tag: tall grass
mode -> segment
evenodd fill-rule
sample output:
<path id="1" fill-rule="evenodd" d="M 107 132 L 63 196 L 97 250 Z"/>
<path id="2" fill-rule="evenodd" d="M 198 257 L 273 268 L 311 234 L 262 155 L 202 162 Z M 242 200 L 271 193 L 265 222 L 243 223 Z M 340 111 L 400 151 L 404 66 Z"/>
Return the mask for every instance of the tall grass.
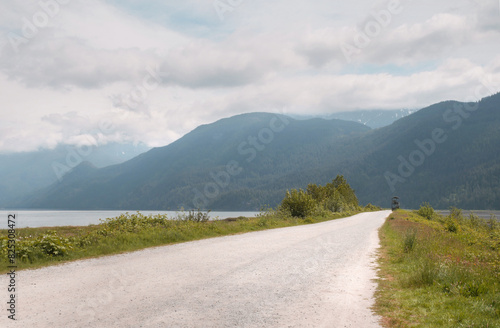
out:
<path id="1" fill-rule="evenodd" d="M 453 210 L 447 218 L 439 215 L 426 210 L 413 212 L 399 211 L 392 215 L 393 220 L 387 220 L 380 232 L 382 247 L 380 259 L 380 273 L 379 288 L 376 294 L 376 311 L 384 317 L 385 325 L 389 327 L 500 327 L 500 225 L 495 221 L 481 219 L 473 215 L 468 218 L 462 216 L 461 210 Z"/>
<path id="2" fill-rule="evenodd" d="M 406 230 L 403 236 L 403 251 L 406 253 L 412 252 L 415 247 L 417 230 L 413 228 Z"/>

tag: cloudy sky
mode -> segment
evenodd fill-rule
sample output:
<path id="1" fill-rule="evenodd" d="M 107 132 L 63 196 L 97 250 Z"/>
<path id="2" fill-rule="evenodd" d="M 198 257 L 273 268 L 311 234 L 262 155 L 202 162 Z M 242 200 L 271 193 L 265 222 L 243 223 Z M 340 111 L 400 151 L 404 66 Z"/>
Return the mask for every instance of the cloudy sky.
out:
<path id="1" fill-rule="evenodd" d="M 197 126 L 239 113 L 263 111 L 291 114 L 321 114 L 360 109 L 418 109 L 443 100 L 473 100 L 500 90 L 500 0 L 386 0 L 382 1 L 298 0 L 44 0 L 30 1 L 1 1 L 0 9 L 0 152 L 25 151 L 54 147 L 60 143 L 77 144 L 120 142 L 143 142 L 151 146 L 163 146 L 177 139 Z"/>

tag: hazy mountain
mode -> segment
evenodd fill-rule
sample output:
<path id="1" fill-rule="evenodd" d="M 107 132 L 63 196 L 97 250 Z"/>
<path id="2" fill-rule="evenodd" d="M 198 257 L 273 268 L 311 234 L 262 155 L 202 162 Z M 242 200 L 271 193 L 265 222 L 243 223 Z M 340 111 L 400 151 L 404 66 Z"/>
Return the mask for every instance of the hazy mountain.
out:
<path id="1" fill-rule="evenodd" d="M 355 135 L 369 131 L 369 127 L 353 122 L 316 119 L 301 121 L 278 115 L 263 113 L 255 113 L 236 116 L 199 127 L 179 140 L 165 147 L 153 149 L 125 163 L 101 169 L 92 168 L 87 165 L 80 166 L 58 183 L 30 200 L 29 205 L 37 208 L 114 209 L 171 209 L 201 207 L 208 207 L 216 209 L 255 209 L 269 202 L 273 202 L 282 197 L 282 188 L 278 186 L 264 191 L 264 187 L 281 177 L 309 166 L 318 167 L 326 160 L 332 164 L 352 155 L 352 150 L 343 148 L 343 141 Z"/>
<path id="2" fill-rule="evenodd" d="M 94 166 L 103 167 L 124 162 L 150 149 L 144 144 L 133 145 L 131 144 L 110 144 L 99 147 L 86 147 L 60 146 L 52 150 L 42 150 L 33 152 L 29 152 L 8 154 L 0 154 L 0 207 L 5 207 L 11 205 L 15 201 L 26 194 L 48 186 L 57 181 L 72 169 L 80 164 L 84 161 L 90 161 Z"/>
<path id="3" fill-rule="evenodd" d="M 354 161 L 347 160 L 339 165 L 332 166 L 328 165 L 321 169 L 312 171 L 306 179 L 325 181 L 333 174 L 344 173 L 355 190 L 362 202 L 371 202 L 383 206 L 389 206 L 389 199 L 394 195 L 400 196 L 404 207 L 416 208 L 426 200 L 436 207 L 445 209 L 454 206 L 466 209 L 500 209 L 500 94 L 484 99 L 478 103 L 467 104 L 450 101 L 437 104 L 421 110 L 396 122 L 390 126 L 369 132 L 360 138 L 349 141 L 351 147 L 363 153 L 362 157 Z"/>
<path id="4" fill-rule="evenodd" d="M 333 119 L 337 119 L 350 121 L 354 121 L 365 125 L 374 129 L 383 127 L 391 125 L 392 123 L 415 112 L 417 110 L 403 109 L 397 110 L 366 110 L 347 112 L 341 112 L 332 114 L 325 118 Z"/>
<path id="5" fill-rule="evenodd" d="M 384 127 L 390 125 L 396 121 L 411 114 L 417 110 L 403 109 L 397 110 L 361 110 L 335 113 L 327 115 L 313 116 L 291 116 L 298 119 L 309 119 L 314 118 L 335 119 L 358 122 L 367 126 L 374 129 Z"/>
<path id="6" fill-rule="evenodd" d="M 304 187 L 309 183 L 327 183 L 338 174 L 343 174 L 355 189 L 362 203 L 371 203 L 388 207 L 393 194 L 400 196 L 404 207 L 417 207 L 426 200 L 438 208 L 456 207 L 500 210 L 500 93 L 476 103 L 468 104 L 450 101 L 436 104 L 405 117 L 384 128 L 372 130 L 360 123 L 326 119 L 297 120 L 280 115 L 257 113 L 236 116 L 200 127 L 168 146 L 154 149 L 122 164 L 99 169 L 88 164 L 82 164 L 60 182 L 33 196 L 22 204 L 40 208 L 81 209 L 170 209 L 203 207 L 218 210 L 254 210 L 263 205 L 275 205 L 281 200 L 286 189 Z"/>
<path id="7" fill-rule="evenodd" d="M 370 133 L 365 136 L 363 143 L 372 145 L 372 151 L 350 169 L 350 177 L 356 180 L 356 185 L 363 200 L 372 200 L 378 204 L 382 204 L 393 194 L 400 195 L 404 206 L 416 208 L 424 201 L 429 201 L 433 206 L 444 209 L 454 206 L 466 209 L 500 209 L 500 94 L 484 99 L 478 103 L 467 104 L 450 101 L 431 106 L 398 121 L 388 127 Z"/>

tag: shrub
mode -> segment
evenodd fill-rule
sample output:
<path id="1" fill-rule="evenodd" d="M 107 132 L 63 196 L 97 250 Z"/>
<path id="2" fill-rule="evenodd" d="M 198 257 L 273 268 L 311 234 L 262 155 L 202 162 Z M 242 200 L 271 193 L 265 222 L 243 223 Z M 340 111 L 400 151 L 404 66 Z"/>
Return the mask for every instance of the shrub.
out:
<path id="1" fill-rule="evenodd" d="M 496 215 L 491 214 L 490 218 L 486 221 L 486 225 L 489 230 L 492 231 L 500 229 L 500 223 L 495 216 Z"/>
<path id="2" fill-rule="evenodd" d="M 417 214 L 431 221 L 435 214 L 434 210 L 430 205 L 430 204 L 426 202 L 422 204 L 420 208 L 417 212 Z"/>
<path id="3" fill-rule="evenodd" d="M 380 211 L 381 209 L 381 207 L 373 205 L 370 203 L 368 204 L 364 207 L 365 212 L 366 211 Z"/>
<path id="4" fill-rule="evenodd" d="M 183 221 L 200 222 L 205 222 L 209 221 L 210 217 L 209 215 L 210 211 L 206 212 L 202 212 L 199 210 L 196 211 L 192 210 L 194 211 L 190 211 L 186 214 L 187 213 L 181 213 L 178 215 L 179 219 Z"/>
<path id="5" fill-rule="evenodd" d="M 469 221 L 468 222 L 470 226 L 476 228 L 481 227 L 482 220 L 477 216 L 475 214 L 471 213 L 469 217 Z"/>
<path id="6" fill-rule="evenodd" d="M 71 243 L 69 239 L 62 237 L 57 235 L 55 231 L 49 231 L 49 234 L 45 234 L 41 236 L 35 241 L 34 246 L 38 248 L 45 254 L 51 256 L 62 256 L 64 255 L 73 248 L 73 244 Z"/>
<path id="7" fill-rule="evenodd" d="M 445 227 L 446 231 L 450 232 L 455 233 L 458 231 L 459 226 L 458 222 L 454 219 L 450 217 L 448 217 L 445 222 Z"/>
<path id="8" fill-rule="evenodd" d="M 348 210 L 347 206 L 348 207 L 343 198 L 338 192 L 334 192 L 332 195 L 323 201 L 323 206 L 328 210 L 332 212 L 342 212 Z"/>
<path id="9" fill-rule="evenodd" d="M 32 263 L 34 261 L 38 258 L 40 258 L 45 257 L 43 253 L 40 249 L 35 246 L 35 240 L 25 240 L 21 241 L 17 241 L 16 244 L 16 255 L 17 259 L 23 262 L 28 262 Z"/>
<path id="10" fill-rule="evenodd" d="M 454 207 L 451 207 L 450 209 L 450 213 L 449 217 L 457 221 L 462 222 L 463 222 L 463 218 L 464 219 L 462 214 L 462 210 Z"/>
<path id="11" fill-rule="evenodd" d="M 343 176 L 339 175 L 330 183 L 328 183 L 324 186 L 313 184 L 309 184 L 306 191 L 318 205 L 327 210 L 333 212 L 340 212 L 360 210 L 359 203 L 354 191 L 347 182 Z"/>
<path id="12" fill-rule="evenodd" d="M 55 231 L 48 231 L 48 233 L 37 237 L 38 238 L 20 238 L 16 240 L 16 258 L 22 262 L 29 262 L 31 263 L 40 258 L 55 257 L 61 257 L 72 251 L 75 245 L 70 239 L 59 236 Z"/>
<path id="13" fill-rule="evenodd" d="M 304 218 L 313 213 L 317 205 L 317 203 L 310 194 L 307 193 L 300 189 L 300 190 L 294 189 L 290 191 L 287 191 L 286 196 L 283 200 L 280 206 L 283 210 L 287 211 L 292 217 L 299 217 Z"/>

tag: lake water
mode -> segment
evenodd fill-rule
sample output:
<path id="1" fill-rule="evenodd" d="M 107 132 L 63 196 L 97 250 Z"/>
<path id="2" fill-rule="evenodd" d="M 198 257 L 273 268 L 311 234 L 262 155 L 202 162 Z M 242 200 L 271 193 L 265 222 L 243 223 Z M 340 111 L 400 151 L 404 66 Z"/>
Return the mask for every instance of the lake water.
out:
<path id="1" fill-rule="evenodd" d="M 90 224 L 100 224 L 100 219 L 113 218 L 127 212 L 127 211 L 41 211 L 18 210 L 6 211 L 2 210 L 0 213 L 0 229 L 7 229 L 7 219 L 9 214 L 16 214 L 16 228 L 31 227 L 43 227 L 66 226 L 86 226 Z M 241 216 L 250 217 L 254 217 L 260 212 L 209 212 L 211 219 L 222 219 Z M 139 211 L 145 215 L 152 215 L 165 214 L 170 218 L 176 218 L 179 212 L 167 211 Z M 487 219 L 493 214 L 496 218 L 500 220 L 500 211 L 472 211 L 477 216 Z M 440 209 L 439 214 L 448 215 L 450 211 L 441 211 Z M 463 216 L 468 217 L 470 211 L 463 211 Z M 127 213 L 135 213 L 133 210 Z"/>
<path id="2" fill-rule="evenodd" d="M 477 216 L 484 219 L 489 219 L 493 215 L 496 219 L 500 220 L 500 211 L 490 210 L 476 210 L 472 211 L 468 210 L 462 210 L 462 215 L 467 218 L 468 218 L 471 213 L 472 213 Z M 446 216 L 450 214 L 450 210 L 437 210 L 438 213 L 442 215 Z"/>
<path id="3" fill-rule="evenodd" d="M 92 224 L 99 224 L 101 219 L 111 218 L 119 216 L 127 211 L 41 211 L 14 210 L 10 211 L 0 211 L 0 229 L 7 229 L 8 214 L 16 214 L 16 228 L 33 227 L 75 226 L 86 226 Z M 210 219 L 222 219 L 242 216 L 249 217 L 254 217 L 260 212 L 209 212 Z M 166 214 L 170 218 L 176 218 L 179 212 L 165 211 L 139 211 L 145 215 L 150 215 Z M 131 214 L 135 211 L 128 211 Z"/>

